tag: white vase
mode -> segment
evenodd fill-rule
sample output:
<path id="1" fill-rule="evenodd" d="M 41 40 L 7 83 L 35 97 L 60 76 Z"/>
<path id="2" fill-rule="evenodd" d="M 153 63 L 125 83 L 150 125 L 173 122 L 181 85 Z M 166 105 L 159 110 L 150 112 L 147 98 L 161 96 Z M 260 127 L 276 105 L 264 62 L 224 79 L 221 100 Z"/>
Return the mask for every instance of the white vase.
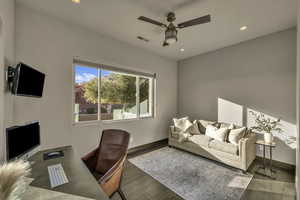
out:
<path id="1" fill-rule="evenodd" d="M 273 142 L 273 137 L 272 133 L 264 133 L 264 139 L 265 143 L 270 144 Z"/>

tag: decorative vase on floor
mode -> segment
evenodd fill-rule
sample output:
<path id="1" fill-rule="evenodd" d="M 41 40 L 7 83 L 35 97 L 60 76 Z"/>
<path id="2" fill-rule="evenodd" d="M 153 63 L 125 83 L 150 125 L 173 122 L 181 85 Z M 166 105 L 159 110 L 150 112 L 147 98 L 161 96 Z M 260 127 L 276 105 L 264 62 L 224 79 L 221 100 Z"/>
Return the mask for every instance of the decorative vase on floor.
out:
<path id="1" fill-rule="evenodd" d="M 272 133 L 264 133 L 264 140 L 266 144 L 271 144 L 273 141 L 273 137 Z"/>

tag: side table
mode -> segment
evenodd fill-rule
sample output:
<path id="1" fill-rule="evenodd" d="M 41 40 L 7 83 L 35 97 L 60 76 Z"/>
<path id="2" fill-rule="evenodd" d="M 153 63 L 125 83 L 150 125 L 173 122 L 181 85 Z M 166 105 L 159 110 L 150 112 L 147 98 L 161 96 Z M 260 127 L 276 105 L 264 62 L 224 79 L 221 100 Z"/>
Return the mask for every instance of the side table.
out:
<path id="1" fill-rule="evenodd" d="M 276 143 L 275 142 L 269 143 L 265 143 L 265 141 L 263 140 L 257 140 L 256 143 L 256 145 L 264 147 L 263 148 L 263 166 L 260 168 L 264 169 L 264 174 L 261 175 L 267 176 L 273 179 L 275 179 L 275 176 L 274 178 L 273 173 L 277 173 L 276 172 L 274 169 L 273 171 L 272 160 L 273 147 L 274 148 L 276 147 Z M 267 146 L 269 148 L 270 156 L 270 176 L 266 174 L 266 168 L 267 170 L 266 161 L 266 150 Z"/>

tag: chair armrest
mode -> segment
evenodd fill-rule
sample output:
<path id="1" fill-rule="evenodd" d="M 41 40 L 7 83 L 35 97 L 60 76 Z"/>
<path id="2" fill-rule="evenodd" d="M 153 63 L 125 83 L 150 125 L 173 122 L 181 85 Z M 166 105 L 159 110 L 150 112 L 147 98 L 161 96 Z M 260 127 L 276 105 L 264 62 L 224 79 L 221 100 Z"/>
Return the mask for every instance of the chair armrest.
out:
<path id="1" fill-rule="evenodd" d="M 99 180 L 98 182 L 101 184 L 103 184 L 107 182 L 122 168 L 124 163 L 126 159 L 126 155 L 125 155 L 111 167 Z"/>
<path id="2" fill-rule="evenodd" d="M 116 163 L 109 171 L 98 180 L 98 182 L 100 185 L 102 189 L 109 197 L 120 188 L 123 171 L 124 163 L 126 158 L 126 154 L 122 159 L 117 162 Z"/>
<path id="3" fill-rule="evenodd" d="M 82 159 L 82 160 L 86 165 L 89 169 L 90 171 L 94 171 L 95 166 L 96 168 L 97 156 L 98 148 L 95 149 L 80 159 Z"/>
<path id="4" fill-rule="evenodd" d="M 242 169 L 246 171 L 256 157 L 256 144 L 255 146 L 256 138 L 256 134 L 250 133 L 247 137 L 240 139 L 239 144 L 240 159 L 242 160 Z"/>

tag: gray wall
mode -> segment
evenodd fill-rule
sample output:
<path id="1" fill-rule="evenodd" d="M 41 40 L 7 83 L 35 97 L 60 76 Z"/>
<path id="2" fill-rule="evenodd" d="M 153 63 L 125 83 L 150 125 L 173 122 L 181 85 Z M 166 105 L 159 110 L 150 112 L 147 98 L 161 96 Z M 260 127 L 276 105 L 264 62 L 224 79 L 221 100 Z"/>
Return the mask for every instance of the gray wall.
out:
<path id="1" fill-rule="evenodd" d="M 5 127 L 8 126 L 11 120 L 12 112 L 12 106 L 4 106 L 7 101 L 8 103 L 11 99 L 11 95 L 4 90 L 6 90 L 5 75 L 5 70 L 8 65 L 13 65 L 15 62 L 15 0 L 1 0 L 0 3 L 0 164 L 4 160 L 5 152 L 5 140 L 4 136 L 5 132 Z"/>
<path id="2" fill-rule="evenodd" d="M 275 117 L 282 117 L 284 121 L 288 122 L 296 125 L 296 29 L 295 28 L 252 40 L 184 60 L 179 62 L 178 77 L 178 110 L 180 116 L 188 115 L 194 118 L 201 118 L 213 120 L 217 120 L 218 110 L 217 101 L 218 97 L 225 99 L 243 106 L 249 108 L 262 112 Z M 282 147 L 289 158 L 284 158 L 284 156 L 277 157 L 275 152 L 275 159 L 291 163 L 295 163 L 295 152 L 287 147 Z M 278 147 L 278 151 L 283 150 Z"/>
<path id="3" fill-rule="evenodd" d="M 32 120 L 40 120 L 41 126 L 41 130 L 42 148 L 47 148 L 71 144 L 74 145 L 81 155 L 89 151 L 97 146 L 99 142 L 99 135 L 100 131 L 106 128 L 119 128 L 127 130 L 131 133 L 132 139 L 131 147 L 148 143 L 167 138 L 167 133 L 169 122 L 176 113 L 177 97 L 177 63 L 152 54 L 143 50 L 92 32 L 83 28 L 70 24 L 58 19 L 37 12 L 18 4 L 17 7 L 16 23 L 17 27 L 16 38 L 16 53 L 17 61 L 22 61 L 36 67 L 40 70 L 46 73 L 46 80 L 44 93 L 44 97 L 40 99 L 21 97 L 14 97 L 14 119 L 17 124 Z M 81 125 L 72 125 L 72 61 L 74 56 L 78 56 L 84 60 L 100 63 L 115 63 L 119 67 L 126 67 L 137 71 L 157 73 L 157 88 L 156 117 L 152 119 L 135 120 L 129 121 L 106 123 L 96 123 Z"/>

